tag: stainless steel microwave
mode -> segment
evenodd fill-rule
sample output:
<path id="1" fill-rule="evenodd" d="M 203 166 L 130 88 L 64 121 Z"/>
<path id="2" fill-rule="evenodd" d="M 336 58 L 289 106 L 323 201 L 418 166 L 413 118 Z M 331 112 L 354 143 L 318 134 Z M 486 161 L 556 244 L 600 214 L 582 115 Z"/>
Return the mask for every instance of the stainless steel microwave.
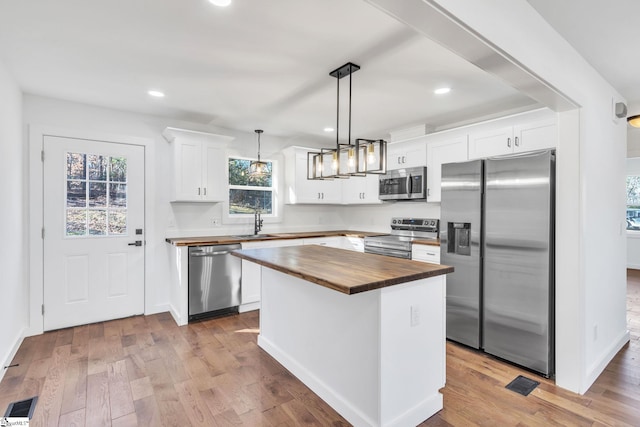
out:
<path id="1" fill-rule="evenodd" d="M 385 175 L 381 175 L 379 179 L 379 200 L 426 200 L 427 194 L 427 167 L 416 167 L 389 171 Z"/>

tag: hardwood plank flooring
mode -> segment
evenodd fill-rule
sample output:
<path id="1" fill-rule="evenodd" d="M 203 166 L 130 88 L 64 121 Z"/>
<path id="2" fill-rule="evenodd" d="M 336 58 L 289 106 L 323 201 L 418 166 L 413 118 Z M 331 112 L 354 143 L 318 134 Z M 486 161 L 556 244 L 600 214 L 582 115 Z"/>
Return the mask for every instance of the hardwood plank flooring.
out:
<path id="1" fill-rule="evenodd" d="M 0 410 L 2 414 L 10 402 L 38 395 L 39 399 L 31 426 L 225 426 L 232 425 L 261 426 L 349 426 L 347 422 L 303 384 L 256 345 L 259 324 L 258 311 L 209 320 L 178 328 L 168 313 L 149 316 L 140 316 L 49 332 L 25 339 L 11 364 L 20 364 L 8 370 L 0 385 Z M 459 345 L 447 343 L 447 384 L 442 390 L 445 408 L 420 426 L 640 426 L 640 271 L 628 270 L 628 322 L 631 338 L 585 395 L 581 396 L 556 387 L 554 382 Z M 505 385 L 521 373 L 542 383 L 526 398 L 506 389 Z"/>

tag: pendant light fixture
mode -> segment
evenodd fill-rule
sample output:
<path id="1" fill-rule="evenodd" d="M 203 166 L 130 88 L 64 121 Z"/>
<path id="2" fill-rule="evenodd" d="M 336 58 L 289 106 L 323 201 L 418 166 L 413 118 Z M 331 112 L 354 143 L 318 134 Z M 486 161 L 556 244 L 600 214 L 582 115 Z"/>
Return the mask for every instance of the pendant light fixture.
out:
<path id="1" fill-rule="evenodd" d="M 260 136 L 264 131 L 260 129 L 256 129 L 254 132 L 257 134 L 258 148 L 257 157 L 258 157 L 257 161 L 250 161 L 249 174 L 250 178 L 258 178 L 264 176 L 268 171 L 268 166 L 266 162 L 262 162 L 260 158 Z"/>
<path id="2" fill-rule="evenodd" d="M 630 116 L 627 118 L 628 124 L 632 126 L 633 127 L 640 128 L 640 115 L 632 115 L 634 116 Z"/>
<path id="3" fill-rule="evenodd" d="M 353 144 L 351 140 L 351 116 L 352 74 L 361 68 L 357 65 L 349 62 L 329 73 L 331 77 L 335 77 L 337 81 L 336 136 L 336 148 L 324 148 L 319 151 L 307 152 L 307 179 L 321 179 L 348 178 L 352 176 L 365 176 L 369 173 L 378 174 L 386 174 L 386 141 L 380 140 L 357 139 Z M 340 143 L 340 79 L 349 76 L 348 109 L 347 143 Z"/>

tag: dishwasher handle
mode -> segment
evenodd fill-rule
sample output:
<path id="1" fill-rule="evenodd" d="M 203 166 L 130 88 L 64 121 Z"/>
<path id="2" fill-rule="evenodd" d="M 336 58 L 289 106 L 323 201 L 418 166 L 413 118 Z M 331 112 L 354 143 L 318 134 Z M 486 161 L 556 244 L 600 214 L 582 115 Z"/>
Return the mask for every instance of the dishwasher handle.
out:
<path id="1" fill-rule="evenodd" d="M 225 255 L 230 253 L 230 251 L 224 251 L 206 252 L 202 251 L 204 252 L 192 252 L 191 251 L 190 256 L 195 257 L 208 257 Z"/>

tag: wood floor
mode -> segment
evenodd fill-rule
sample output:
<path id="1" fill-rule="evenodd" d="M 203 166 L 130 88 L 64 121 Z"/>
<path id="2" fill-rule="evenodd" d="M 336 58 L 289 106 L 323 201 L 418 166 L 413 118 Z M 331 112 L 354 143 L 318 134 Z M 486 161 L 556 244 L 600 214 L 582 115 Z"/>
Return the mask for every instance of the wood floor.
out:
<path id="1" fill-rule="evenodd" d="M 0 385 L 0 416 L 11 402 L 38 395 L 39 399 L 31 426 L 221 426 L 234 425 L 257 426 L 345 426 L 349 424 L 256 345 L 258 329 L 258 312 L 251 312 L 178 327 L 167 313 L 150 316 L 141 316 L 56 331 L 25 339 L 12 363 L 19 366 L 9 368 Z M 443 391 L 445 409 L 424 422 L 422 426 L 640 426 L 640 271 L 630 271 L 628 278 L 628 305 L 631 342 L 623 348 L 587 393 L 581 396 L 556 388 L 554 383 L 484 355 L 453 344 L 447 343 L 447 384 Z M 521 373 L 542 383 L 526 398 L 503 387 Z"/>

